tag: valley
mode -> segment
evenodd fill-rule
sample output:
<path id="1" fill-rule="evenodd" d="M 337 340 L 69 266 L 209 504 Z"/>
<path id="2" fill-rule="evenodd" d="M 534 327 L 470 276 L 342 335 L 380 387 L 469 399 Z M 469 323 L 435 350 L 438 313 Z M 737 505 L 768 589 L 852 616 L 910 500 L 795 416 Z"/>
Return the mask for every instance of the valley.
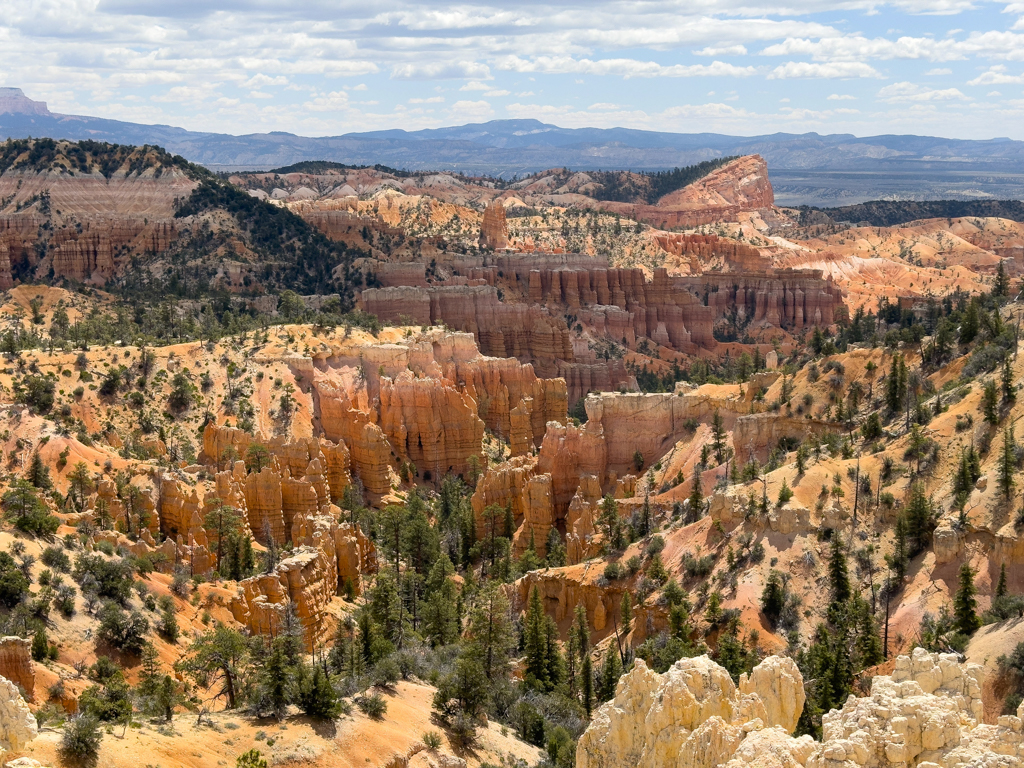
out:
<path id="1" fill-rule="evenodd" d="M 512 179 L 312 161 L 267 171 L 216 174 L 158 148 L 21 138 L 0 144 L 0 489 L 4 514 L 0 554 L 0 744 L 9 765 L 314 766 L 640 766 L 797 768 L 1013 766 L 1024 760 L 1024 641 L 1019 628 L 1024 605 L 1020 331 L 1024 224 L 998 215 L 912 217 L 917 207 L 820 210 L 779 206 L 766 160 L 754 153 L 656 173 L 551 169 Z"/>

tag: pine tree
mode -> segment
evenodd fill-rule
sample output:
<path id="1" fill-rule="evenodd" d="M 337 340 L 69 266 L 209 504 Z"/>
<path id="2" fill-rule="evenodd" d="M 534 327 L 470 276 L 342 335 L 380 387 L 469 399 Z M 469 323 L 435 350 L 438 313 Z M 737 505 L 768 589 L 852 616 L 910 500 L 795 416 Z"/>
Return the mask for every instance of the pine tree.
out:
<path id="1" fill-rule="evenodd" d="M 26 473 L 25 478 L 36 488 L 44 490 L 48 490 L 53 487 L 49 468 L 43 461 L 38 451 L 33 453 L 30 465 Z"/>
<path id="2" fill-rule="evenodd" d="M 1002 399 L 1004 404 L 1012 404 L 1016 399 L 1016 391 L 1013 381 L 1013 375 L 1010 356 L 1008 354 L 1004 359 L 1001 376 L 1001 381 Z"/>
<path id="3" fill-rule="evenodd" d="M 959 340 L 960 344 L 965 346 L 971 343 L 978 334 L 980 327 L 980 318 L 976 299 L 972 299 L 968 304 L 967 308 L 961 321 Z"/>
<path id="4" fill-rule="evenodd" d="M 171 722 L 173 718 L 173 712 L 176 701 L 178 692 L 174 679 L 169 675 L 165 675 L 160 683 L 156 693 L 156 703 L 157 707 L 163 716 L 166 722 Z"/>
<path id="5" fill-rule="evenodd" d="M 958 632 L 970 636 L 981 626 L 981 621 L 977 614 L 976 588 L 974 584 L 974 573 L 969 564 L 964 562 L 959 571 L 959 586 L 954 598 L 954 622 Z"/>
<path id="6" fill-rule="evenodd" d="M 906 554 L 908 560 L 925 550 L 930 542 L 932 533 L 936 525 L 935 514 L 931 500 L 925 495 L 924 486 L 920 483 L 916 483 L 911 486 L 909 499 L 905 510 L 906 522 L 907 549 Z"/>
<path id="7" fill-rule="evenodd" d="M 1009 500 L 1013 493 L 1015 486 L 1014 476 L 1016 472 L 1016 447 L 1012 425 L 1004 429 L 1003 446 L 1000 456 L 997 482 L 1005 499 Z"/>
<path id="8" fill-rule="evenodd" d="M 991 293 L 995 298 L 1003 298 L 1008 296 L 1010 292 L 1010 281 L 1005 269 L 1004 263 L 1001 258 L 997 266 L 997 271 L 993 286 Z"/>
<path id="9" fill-rule="evenodd" d="M 423 634 L 435 646 L 451 644 L 457 640 L 460 628 L 457 607 L 458 589 L 451 578 L 456 571 L 446 553 L 441 553 L 430 572 L 425 584 L 426 605 L 423 610 Z"/>
<path id="10" fill-rule="evenodd" d="M 602 702 L 610 701 L 614 696 L 617 683 L 622 673 L 622 667 L 618 652 L 613 648 L 609 647 L 605 654 L 599 677 L 597 689 L 597 699 Z"/>
<path id="11" fill-rule="evenodd" d="M 629 591 L 624 591 L 620 605 L 620 618 L 623 634 L 629 633 L 631 626 L 633 617 L 632 612 L 632 603 Z"/>
<path id="12" fill-rule="evenodd" d="M 514 535 L 515 531 L 514 517 L 511 505 L 509 502 L 504 509 L 504 523 L 503 527 L 504 537 L 511 541 Z"/>
<path id="13" fill-rule="evenodd" d="M 787 599 L 785 582 L 782 575 L 776 569 L 771 569 L 762 591 L 761 600 L 761 607 L 771 626 L 775 627 L 784 608 Z"/>
<path id="14" fill-rule="evenodd" d="M 796 452 L 796 466 L 798 475 L 803 475 L 806 470 L 807 451 L 803 443 L 801 443 Z"/>
<path id="15" fill-rule="evenodd" d="M 560 649 L 559 632 L 557 624 L 553 618 L 545 614 L 544 630 L 545 666 L 546 690 L 551 691 L 564 682 L 566 674 L 565 661 Z"/>
<path id="16" fill-rule="evenodd" d="M 997 424 L 999 419 L 998 414 L 998 394 L 995 381 L 990 380 L 984 384 L 983 390 L 982 411 L 984 420 L 990 424 Z"/>
<path id="17" fill-rule="evenodd" d="M 712 446 L 716 457 L 717 465 L 722 465 L 725 461 L 725 436 L 724 421 L 717 408 L 713 414 L 712 427 Z"/>
<path id="18" fill-rule="evenodd" d="M 849 577 L 847 561 L 838 536 L 833 536 L 832 540 L 829 564 L 829 578 L 831 593 L 831 600 L 833 604 L 845 604 L 850 598 L 852 593 Z"/>
<path id="19" fill-rule="evenodd" d="M 335 720 L 342 712 L 342 703 L 328 677 L 319 666 L 315 666 L 311 676 L 306 672 L 307 681 L 300 692 L 299 705 L 307 716 L 320 720 Z"/>
<path id="20" fill-rule="evenodd" d="M 700 519 L 703 513 L 704 497 L 702 487 L 702 480 L 701 476 L 703 467 L 699 462 L 694 468 L 693 475 L 693 484 L 689 498 L 690 502 L 690 514 L 693 520 Z"/>
<path id="21" fill-rule="evenodd" d="M 885 658 L 877 623 L 872 616 L 868 602 L 862 599 L 858 599 L 856 609 L 858 628 L 857 646 L 860 658 L 860 667 L 870 667 L 880 663 Z"/>
<path id="22" fill-rule="evenodd" d="M 908 532 L 907 520 L 905 514 L 899 513 L 894 528 L 894 543 L 892 556 L 888 558 L 890 566 L 895 575 L 895 582 L 901 583 L 906 574 L 909 557 Z"/>
<path id="23" fill-rule="evenodd" d="M 581 703 L 583 704 L 588 721 L 591 716 L 594 700 L 594 686 L 592 662 L 589 653 L 583 655 L 581 670 Z"/>
<path id="24" fill-rule="evenodd" d="M 1008 593 L 1007 584 L 1006 567 L 1005 562 L 1001 564 L 1000 575 L 995 593 L 996 598 L 1004 597 Z"/>
<path id="25" fill-rule="evenodd" d="M 535 586 L 530 593 L 529 603 L 524 623 L 524 636 L 525 668 L 524 679 L 529 687 L 544 690 L 548 687 L 547 670 L 546 625 L 545 616 L 539 592 Z"/>
<path id="26" fill-rule="evenodd" d="M 480 660 L 487 678 L 492 681 L 506 677 L 510 658 L 515 645 L 513 628 L 510 617 L 510 609 L 508 601 L 499 585 L 492 581 L 486 584 L 479 594 L 470 616 L 469 631 L 475 654 Z"/>

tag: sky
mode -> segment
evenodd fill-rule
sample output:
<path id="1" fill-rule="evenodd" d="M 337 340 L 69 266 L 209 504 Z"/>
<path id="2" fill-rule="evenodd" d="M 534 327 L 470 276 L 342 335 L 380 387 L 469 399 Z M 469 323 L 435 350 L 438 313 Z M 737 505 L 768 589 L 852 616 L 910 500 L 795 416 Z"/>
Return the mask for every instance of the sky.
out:
<path id="1" fill-rule="evenodd" d="M 1024 136 L 1024 4 L 976 0 L 826 1 L 792 0 L 582 1 L 457 2 L 382 0 L 4 0 L 0 24 L 0 85 L 19 87 L 54 111 L 236 134 L 277 130 L 312 136 L 394 128 L 410 130 L 507 118 L 533 118 L 565 127 L 625 127 L 687 133 L 708 131 L 741 135 L 781 132 L 852 133 L 859 136 L 896 133 L 979 139 Z"/>

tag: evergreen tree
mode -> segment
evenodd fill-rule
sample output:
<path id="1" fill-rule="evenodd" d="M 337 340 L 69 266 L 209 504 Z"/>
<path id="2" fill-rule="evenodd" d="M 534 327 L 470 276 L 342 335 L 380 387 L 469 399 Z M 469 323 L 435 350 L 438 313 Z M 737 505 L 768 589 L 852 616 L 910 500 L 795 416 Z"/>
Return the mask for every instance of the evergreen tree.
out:
<path id="1" fill-rule="evenodd" d="M 999 419 L 998 412 L 998 394 L 996 384 L 994 380 L 990 380 L 985 383 L 983 390 L 982 411 L 984 420 L 988 423 L 993 425 L 997 424 Z"/>
<path id="2" fill-rule="evenodd" d="M 974 340 L 980 329 L 980 318 L 976 299 L 972 299 L 968 305 L 961 321 L 959 340 L 960 344 L 965 346 L 970 344 Z"/>
<path id="3" fill-rule="evenodd" d="M 228 710 L 235 708 L 238 695 L 242 689 L 249 656 L 249 647 L 244 636 L 236 630 L 219 624 L 216 628 L 196 638 L 189 648 L 188 653 L 175 667 L 193 677 L 197 684 L 204 688 L 219 679 L 222 684 L 221 694 L 226 697 Z"/>
<path id="4" fill-rule="evenodd" d="M 26 480 L 37 489 L 48 490 L 52 488 L 52 481 L 50 475 L 50 469 L 43 461 L 38 451 L 34 451 L 30 464 L 25 476 Z"/>
<path id="5" fill-rule="evenodd" d="M 469 631 L 473 653 L 479 659 L 486 677 L 491 681 L 506 678 L 508 671 L 508 666 L 515 643 L 508 601 L 499 585 L 492 581 L 487 583 L 478 595 L 470 616 Z"/>
<path id="6" fill-rule="evenodd" d="M 633 617 L 632 612 L 632 604 L 629 591 L 623 591 L 623 594 L 620 605 L 620 619 L 623 633 L 626 634 L 630 631 Z"/>
<path id="7" fill-rule="evenodd" d="M 852 594 L 846 557 L 844 553 L 838 536 L 834 535 L 832 539 L 829 563 L 829 580 L 831 592 L 831 600 L 833 604 L 842 604 L 847 602 Z"/>
<path id="8" fill-rule="evenodd" d="M 291 702 L 292 668 L 285 645 L 281 638 L 277 638 L 272 642 L 270 650 L 259 669 L 257 680 L 256 698 L 254 702 L 258 711 L 269 712 L 277 716 L 282 716 Z"/>
<path id="9" fill-rule="evenodd" d="M 549 567 L 560 567 L 565 565 L 567 557 L 566 548 L 556 527 L 552 527 L 546 541 L 546 562 Z"/>
<path id="10" fill-rule="evenodd" d="M 1016 446 L 1012 424 L 1004 430 L 1002 450 L 1000 456 L 997 482 L 1005 500 L 1009 500 L 1014 492 L 1015 484 L 1014 476 L 1016 472 Z"/>
<path id="11" fill-rule="evenodd" d="M 594 686 L 592 662 L 589 653 L 583 655 L 581 671 L 581 699 L 588 721 L 591 716 L 594 702 Z"/>
<path id="12" fill-rule="evenodd" d="M 1001 376 L 1001 381 L 1002 399 L 1004 404 L 1012 404 L 1016 399 L 1016 391 L 1013 381 L 1013 375 L 1010 356 L 1008 355 L 1004 358 Z"/>
<path id="13" fill-rule="evenodd" d="M 908 560 L 925 550 L 930 542 L 932 533 L 936 525 L 935 515 L 932 503 L 925 493 L 923 484 L 917 482 L 911 486 L 909 499 L 905 509 L 907 546 L 907 556 Z"/>
<path id="14" fill-rule="evenodd" d="M 900 513 L 897 517 L 894 529 L 894 539 L 893 554 L 886 558 L 895 576 L 895 580 L 899 585 L 905 576 L 909 558 L 908 529 L 906 514 Z"/>
<path id="15" fill-rule="evenodd" d="M 904 357 L 898 353 L 893 353 L 889 374 L 886 381 L 886 405 L 889 413 L 898 413 L 907 395 L 908 387 L 908 373 Z"/>
<path id="16" fill-rule="evenodd" d="M 241 518 L 235 509 L 224 504 L 219 498 L 215 498 L 214 506 L 207 512 L 204 518 L 204 526 L 210 537 L 211 547 L 215 549 L 217 556 L 216 569 L 222 573 L 223 560 L 227 542 L 231 537 L 241 534 L 243 527 Z"/>
<path id="17" fill-rule="evenodd" d="M 1006 567 L 1005 562 L 1001 564 L 1000 575 L 995 593 L 996 598 L 1004 597 L 1007 593 L 1007 584 Z"/>
<path id="18" fill-rule="evenodd" d="M 1001 258 L 997 266 L 997 271 L 991 293 L 992 297 L 1003 298 L 1009 296 L 1010 290 L 1010 281 L 1005 269 L 1004 264 Z"/>
<path id="19" fill-rule="evenodd" d="M 761 597 L 761 607 L 771 626 L 776 626 L 786 603 L 786 586 L 783 576 L 776 570 L 772 568 L 765 583 Z"/>
<path id="20" fill-rule="evenodd" d="M 976 588 L 974 582 L 974 573 L 969 564 L 965 562 L 959 570 L 959 586 L 954 598 L 954 622 L 958 632 L 970 636 L 981 626 L 981 621 L 977 614 Z"/>
<path id="21" fill-rule="evenodd" d="M 598 701 L 605 702 L 611 700 L 614 696 L 617 683 L 622 674 L 622 667 L 619 655 L 615 649 L 610 647 L 606 652 L 599 675 L 596 694 Z"/>
<path id="22" fill-rule="evenodd" d="M 545 615 L 539 593 L 535 585 L 531 591 L 524 624 L 524 640 L 525 662 L 524 679 L 529 687 L 544 690 L 548 687 L 547 653 L 546 638 L 546 626 Z"/>
<path id="23" fill-rule="evenodd" d="M 459 617 L 457 609 L 458 591 L 456 584 L 452 579 L 455 569 L 446 553 L 441 553 L 431 570 L 425 584 L 426 603 L 423 610 L 423 634 L 434 646 L 451 644 L 457 640 L 460 632 Z"/>
<path id="24" fill-rule="evenodd" d="M 689 499 L 690 503 L 690 515 L 693 520 L 700 519 L 703 513 L 704 500 L 704 496 L 702 488 L 702 477 L 703 465 L 699 463 L 695 465 L 693 473 L 693 483 Z"/>
<path id="25" fill-rule="evenodd" d="M 342 712 L 342 703 L 328 677 L 319 666 L 314 666 L 312 674 L 306 673 L 306 680 L 300 693 L 299 704 L 305 714 L 315 719 L 322 720 L 335 720 Z"/>
<path id="26" fill-rule="evenodd" d="M 726 443 L 725 439 L 726 433 L 724 427 L 724 421 L 717 408 L 713 414 L 712 427 L 712 446 L 716 456 L 717 466 L 723 464 L 726 459 L 725 453 Z"/>
<path id="27" fill-rule="evenodd" d="M 882 662 L 884 658 L 884 650 L 877 623 L 871 613 L 869 603 L 865 600 L 858 598 L 856 608 L 858 628 L 857 648 L 860 655 L 860 667 L 870 667 Z"/>

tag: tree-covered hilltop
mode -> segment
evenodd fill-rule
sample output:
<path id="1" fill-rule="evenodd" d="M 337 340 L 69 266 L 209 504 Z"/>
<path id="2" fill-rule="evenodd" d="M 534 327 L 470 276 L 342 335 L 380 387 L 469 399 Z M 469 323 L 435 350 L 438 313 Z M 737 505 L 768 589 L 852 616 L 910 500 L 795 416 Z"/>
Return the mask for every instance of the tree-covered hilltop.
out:
<path id="1" fill-rule="evenodd" d="M 663 171 L 635 173 L 623 171 L 600 171 L 587 173 L 602 186 L 588 195 L 599 201 L 653 204 L 666 195 L 689 185 L 705 177 L 713 171 L 738 158 L 732 156 L 705 161 L 692 165 Z"/>
<path id="2" fill-rule="evenodd" d="M 809 206 L 800 206 L 800 225 L 824 223 L 820 220 L 822 213 L 833 222 L 848 222 L 879 227 L 893 226 L 919 220 L 935 218 L 988 217 L 1004 218 L 1016 221 L 1024 221 L 1024 200 L 949 200 L 915 201 L 877 200 L 852 205 L 833 208 L 820 208 Z"/>
<path id="3" fill-rule="evenodd" d="M 353 287 L 362 284 L 362 276 L 352 269 L 353 258 L 367 254 L 330 239 L 290 210 L 257 199 L 232 184 L 212 178 L 204 178 L 186 199 L 178 202 L 175 217 L 181 219 L 215 211 L 224 211 L 233 218 L 244 235 L 247 247 L 258 256 L 257 276 L 264 289 L 270 291 L 288 289 L 307 294 L 339 293 L 345 306 L 351 306 L 353 299 Z M 211 232 L 205 247 L 207 252 L 218 243 L 218 234 Z M 194 255 L 201 256 L 205 246 L 197 246 L 192 242 Z"/>
<path id="4" fill-rule="evenodd" d="M 0 143 L 0 174 L 10 171 L 19 172 L 55 172 L 73 175 L 89 175 L 98 172 L 108 179 L 121 170 L 125 176 L 139 175 L 152 168 L 156 177 L 172 169 L 178 169 L 193 179 L 209 178 L 212 174 L 203 167 L 191 163 L 179 155 L 172 155 L 161 147 L 149 145 L 137 146 L 112 144 L 89 140 L 71 141 L 48 138 L 10 139 Z"/>

